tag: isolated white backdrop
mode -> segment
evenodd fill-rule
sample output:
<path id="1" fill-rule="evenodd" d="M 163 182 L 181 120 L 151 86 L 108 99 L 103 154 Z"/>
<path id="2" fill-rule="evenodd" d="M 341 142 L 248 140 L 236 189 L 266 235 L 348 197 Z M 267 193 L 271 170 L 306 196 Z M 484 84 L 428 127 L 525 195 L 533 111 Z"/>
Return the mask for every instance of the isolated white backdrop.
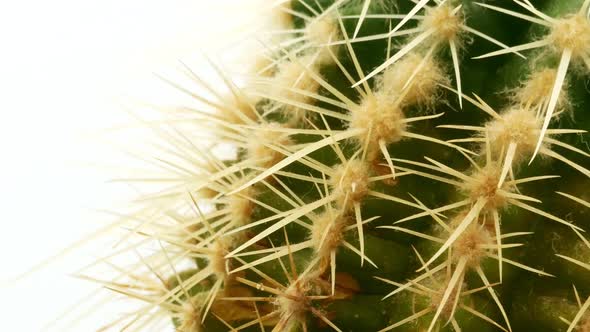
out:
<path id="1" fill-rule="evenodd" d="M 189 59 L 205 47 L 213 54 L 231 38 L 239 41 L 236 26 L 248 25 L 256 11 L 254 4 L 269 0 L 100 0 L 26 0 L 3 3 L 0 13 L 0 320 L 1 331 L 38 332 L 65 308 L 95 286 L 66 275 L 89 261 L 97 248 L 80 250 L 31 275 L 16 283 L 10 281 L 17 275 L 108 222 L 108 217 L 93 210 L 117 207 L 130 197 L 125 187 L 105 183 L 114 173 L 91 164 L 117 165 L 118 158 L 112 147 L 101 142 L 102 130 L 129 123 L 129 118 L 121 109 L 122 100 L 130 96 L 140 100 L 145 96 L 167 99 L 173 98 L 151 74 L 172 69 L 178 59 Z M 95 317 L 77 326 L 76 331 L 92 331 L 114 317 Z"/>

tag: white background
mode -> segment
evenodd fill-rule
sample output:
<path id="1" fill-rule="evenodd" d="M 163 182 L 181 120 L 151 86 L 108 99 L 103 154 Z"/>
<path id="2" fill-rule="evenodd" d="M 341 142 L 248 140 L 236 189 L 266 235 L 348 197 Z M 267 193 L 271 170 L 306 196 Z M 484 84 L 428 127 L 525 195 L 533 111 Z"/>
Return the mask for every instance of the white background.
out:
<path id="1" fill-rule="evenodd" d="M 103 0 L 99 1 L 77 0 L 27 0 L 2 3 L 0 10 L 0 318 L 1 330 L 20 332 L 39 332 L 44 325 L 60 315 L 61 311 L 91 289 L 94 285 L 66 276 L 92 259 L 92 249 L 81 249 L 14 283 L 14 278 L 109 221 L 108 215 L 97 213 L 94 209 L 115 209 L 130 196 L 124 186 L 106 183 L 113 174 L 113 169 L 97 165 L 117 165 L 117 158 L 113 147 L 105 142 L 105 130 L 128 122 L 129 118 L 121 109 L 122 101 L 131 96 L 140 99 L 144 96 L 169 98 L 151 72 L 165 71 L 177 65 L 177 60 L 190 58 L 205 47 L 219 49 L 220 41 L 238 39 L 235 27 L 251 18 L 245 14 L 257 15 L 249 0 Z M 96 317 L 77 326 L 76 331 L 95 331 L 97 322 L 107 323 L 111 317 Z"/>

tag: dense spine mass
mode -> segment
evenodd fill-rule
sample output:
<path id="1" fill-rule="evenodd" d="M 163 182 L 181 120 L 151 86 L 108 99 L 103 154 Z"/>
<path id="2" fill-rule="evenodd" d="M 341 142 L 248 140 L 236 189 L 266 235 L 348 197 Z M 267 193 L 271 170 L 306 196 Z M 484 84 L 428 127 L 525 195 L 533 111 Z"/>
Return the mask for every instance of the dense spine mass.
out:
<path id="1" fill-rule="evenodd" d="M 226 72 L 213 65 L 225 85 L 222 92 L 189 70 L 199 89 L 189 92 L 196 103 L 178 110 L 187 127 L 165 133 L 170 161 L 161 156 L 169 176 L 152 180 L 170 184 L 144 200 L 131 228 L 133 235 L 159 244 L 158 250 L 141 260 L 142 272 L 121 269 L 124 282 L 107 283 L 107 287 L 146 303 L 146 307 L 125 318 L 128 330 L 140 330 L 171 318 L 178 332 L 252 331 L 590 331 L 590 244 L 586 230 L 590 229 L 590 158 L 586 130 L 590 125 L 590 37 L 589 0 L 516 0 L 475 2 L 470 0 L 291 0 L 271 3 L 274 25 L 245 84 L 238 86 Z M 190 131 L 207 132 L 209 146 L 191 139 Z M 228 146 L 235 153 L 223 157 L 215 149 Z"/>

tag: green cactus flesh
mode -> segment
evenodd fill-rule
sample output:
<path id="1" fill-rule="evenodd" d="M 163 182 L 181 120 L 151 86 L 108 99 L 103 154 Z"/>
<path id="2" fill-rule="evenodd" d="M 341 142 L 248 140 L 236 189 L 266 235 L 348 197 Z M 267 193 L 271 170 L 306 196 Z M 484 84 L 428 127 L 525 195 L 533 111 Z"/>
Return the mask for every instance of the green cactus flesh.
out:
<path id="1" fill-rule="evenodd" d="M 469 0 L 294 0 L 273 2 L 273 12 L 283 25 L 274 28 L 272 43 L 265 43 L 256 72 L 239 88 L 226 77 L 228 95 L 191 91 L 198 101 L 216 108 L 215 114 L 188 110 L 189 122 L 213 129 L 210 149 L 178 137 L 174 143 L 190 169 L 169 163 L 180 184 L 157 194 L 150 218 L 174 219 L 174 223 L 154 222 L 149 236 L 160 239 L 168 267 L 164 291 L 151 292 L 117 288 L 169 314 L 178 331 L 579 331 L 590 332 L 590 247 L 585 230 L 590 230 L 590 157 L 586 132 L 590 125 L 590 39 L 589 0 L 514 0 L 477 2 Z M 236 148 L 235 158 L 221 158 L 211 150 L 221 144 Z M 182 271 L 174 262 L 191 257 L 195 266 Z"/>

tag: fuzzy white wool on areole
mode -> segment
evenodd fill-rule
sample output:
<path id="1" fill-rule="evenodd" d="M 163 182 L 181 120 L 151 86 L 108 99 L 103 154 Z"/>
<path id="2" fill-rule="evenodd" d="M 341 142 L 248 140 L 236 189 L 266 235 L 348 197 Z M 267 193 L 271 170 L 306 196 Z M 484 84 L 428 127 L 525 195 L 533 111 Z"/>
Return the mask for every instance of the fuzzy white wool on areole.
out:
<path id="1" fill-rule="evenodd" d="M 359 106 L 351 111 L 351 119 L 349 125 L 350 130 L 362 130 L 364 134 L 359 135 L 357 138 L 361 147 L 367 147 L 369 150 L 368 154 L 370 159 L 374 159 L 379 150 L 379 141 L 383 140 L 386 145 L 400 141 L 406 128 L 405 117 L 402 110 L 396 100 L 392 100 L 391 96 L 386 94 L 376 93 L 365 97 Z"/>
<path id="2" fill-rule="evenodd" d="M 542 120 L 534 114 L 531 110 L 520 107 L 515 107 L 500 114 L 501 118 L 489 121 L 485 126 L 485 135 L 488 136 L 491 150 L 494 155 L 502 157 L 501 153 L 507 150 L 511 143 L 516 144 L 516 150 L 514 154 L 514 162 L 518 164 L 525 159 L 530 157 L 534 151 L 536 146 L 538 137 L 542 124 Z"/>

